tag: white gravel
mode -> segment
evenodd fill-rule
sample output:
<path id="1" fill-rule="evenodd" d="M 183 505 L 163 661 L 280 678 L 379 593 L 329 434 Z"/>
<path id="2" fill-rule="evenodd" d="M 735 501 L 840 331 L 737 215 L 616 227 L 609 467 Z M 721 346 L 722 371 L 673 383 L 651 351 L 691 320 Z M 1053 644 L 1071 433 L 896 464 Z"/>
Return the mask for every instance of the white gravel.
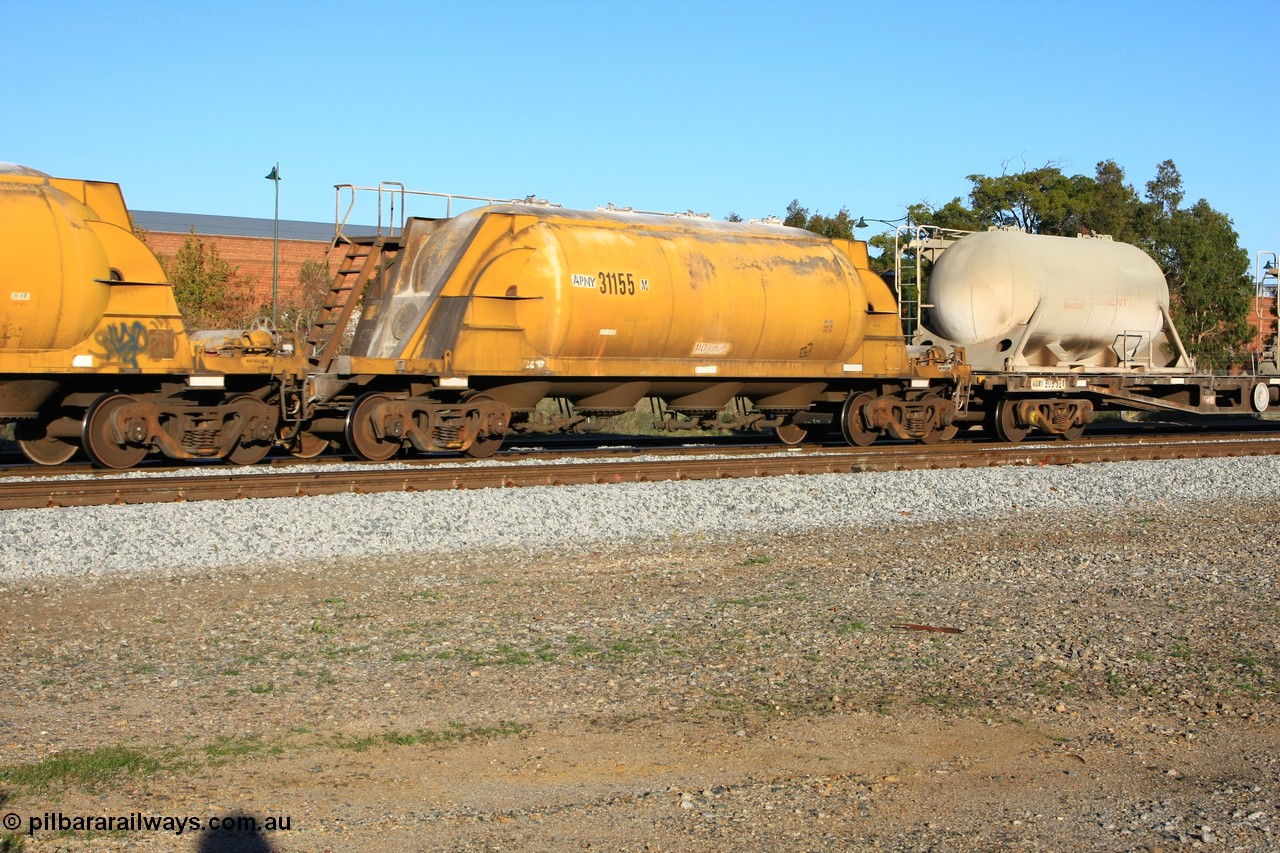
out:
<path id="1" fill-rule="evenodd" d="M 1032 510 L 1060 511 L 1235 497 L 1272 502 L 1280 498 L 1280 457 L 1228 459 L 786 477 L 716 481 L 498 489 L 52 509 L 0 511 L 0 585 L 63 576 L 81 577 L 136 572 L 190 572 L 222 567 L 281 564 L 412 554 L 440 555 L 487 547 L 541 550 L 571 544 L 595 547 L 685 537 L 725 540 L 744 535 L 913 521 L 987 517 Z"/>

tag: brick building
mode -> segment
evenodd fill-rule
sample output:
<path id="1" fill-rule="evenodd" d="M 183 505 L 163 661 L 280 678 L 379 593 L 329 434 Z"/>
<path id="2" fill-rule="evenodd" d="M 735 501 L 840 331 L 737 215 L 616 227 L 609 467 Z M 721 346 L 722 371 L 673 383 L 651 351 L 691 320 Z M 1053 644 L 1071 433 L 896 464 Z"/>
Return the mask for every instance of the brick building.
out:
<path id="1" fill-rule="evenodd" d="M 273 273 L 273 236 L 274 220 L 240 217 L 135 210 L 131 212 L 135 226 L 144 230 L 147 244 L 157 255 L 172 259 L 192 231 L 207 244 L 216 245 L 220 258 L 228 263 L 251 286 L 252 305 L 266 306 L 271 304 Z M 279 300 L 287 305 L 298 289 L 299 271 L 305 261 L 315 259 L 325 263 L 332 274 L 343 256 L 341 251 L 328 252 L 335 231 L 334 224 L 289 220 L 279 220 Z M 356 236 L 374 230 L 347 226 L 346 233 Z"/>

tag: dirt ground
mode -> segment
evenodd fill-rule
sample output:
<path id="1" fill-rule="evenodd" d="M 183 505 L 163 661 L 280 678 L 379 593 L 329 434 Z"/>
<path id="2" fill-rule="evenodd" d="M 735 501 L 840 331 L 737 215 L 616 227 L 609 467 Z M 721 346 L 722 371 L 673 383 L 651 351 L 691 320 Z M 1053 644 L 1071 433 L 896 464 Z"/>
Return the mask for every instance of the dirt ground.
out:
<path id="1" fill-rule="evenodd" d="M 1280 848 L 1280 643 L 1275 506 L 1157 506 L 1067 519 L 1022 514 L 985 526 L 915 524 L 718 544 L 676 541 L 597 552 L 411 557 L 365 565 L 275 566 L 126 578 L 67 577 L 7 584 L 0 591 L 0 632 L 6 639 L 0 729 L 0 850 L 390 850 L 1264 850 Z M 257 833 L 212 831 L 209 821 L 231 814 L 277 824 Z M 177 829 L 138 827 L 145 819 L 199 819 Z"/>

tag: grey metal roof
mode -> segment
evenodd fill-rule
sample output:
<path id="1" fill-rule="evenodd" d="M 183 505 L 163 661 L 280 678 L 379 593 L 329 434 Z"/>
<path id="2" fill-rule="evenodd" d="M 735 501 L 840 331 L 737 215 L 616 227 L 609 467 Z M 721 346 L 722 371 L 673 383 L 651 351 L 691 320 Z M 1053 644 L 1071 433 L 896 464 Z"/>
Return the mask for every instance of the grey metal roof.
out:
<path id="1" fill-rule="evenodd" d="M 275 222 L 271 219 L 140 210 L 130 210 L 134 225 L 146 231 L 184 234 L 194 229 L 197 234 L 206 235 L 246 237 L 273 239 Z M 279 239 L 317 242 L 328 242 L 334 238 L 335 224 L 281 219 L 279 223 Z M 347 225 L 343 232 L 351 236 L 368 236 L 377 234 L 376 227 Z"/>

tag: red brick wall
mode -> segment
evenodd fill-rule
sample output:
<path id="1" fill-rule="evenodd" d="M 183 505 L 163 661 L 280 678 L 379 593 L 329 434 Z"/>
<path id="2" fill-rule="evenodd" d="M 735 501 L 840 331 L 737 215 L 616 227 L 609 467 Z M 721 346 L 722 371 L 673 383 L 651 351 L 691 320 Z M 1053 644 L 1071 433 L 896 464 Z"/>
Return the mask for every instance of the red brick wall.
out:
<path id="1" fill-rule="evenodd" d="M 273 239 L 197 234 L 206 245 L 216 245 L 220 258 L 235 268 L 241 280 L 249 279 L 254 305 L 267 306 L 271 303 L 273 259 Z M 341 261 L 341 250 L 335 250 L 326 256 L 327 243 L 280 239 L 279 244 L 279 300 L 282 305 L 290 304 L 297 289 L 299 269 L 305 260 L 316 259 L 326 263 L 332 273 Z M 146 240 L 152 251 L 166 261 L 173 259 L 189 235 L 151 231 L 146 233 Z"/>
<path id="2" fill-rule="evenodd" d="M 1250 314 L 1249 321 L 1256 328 L 1260 328 L 1261 335 L 1255 338 L 1264 347 L 1274 340 L 1277 330 L 1276 299 L 1272 297 L 1255 297 L 1255 310 Z"/>

